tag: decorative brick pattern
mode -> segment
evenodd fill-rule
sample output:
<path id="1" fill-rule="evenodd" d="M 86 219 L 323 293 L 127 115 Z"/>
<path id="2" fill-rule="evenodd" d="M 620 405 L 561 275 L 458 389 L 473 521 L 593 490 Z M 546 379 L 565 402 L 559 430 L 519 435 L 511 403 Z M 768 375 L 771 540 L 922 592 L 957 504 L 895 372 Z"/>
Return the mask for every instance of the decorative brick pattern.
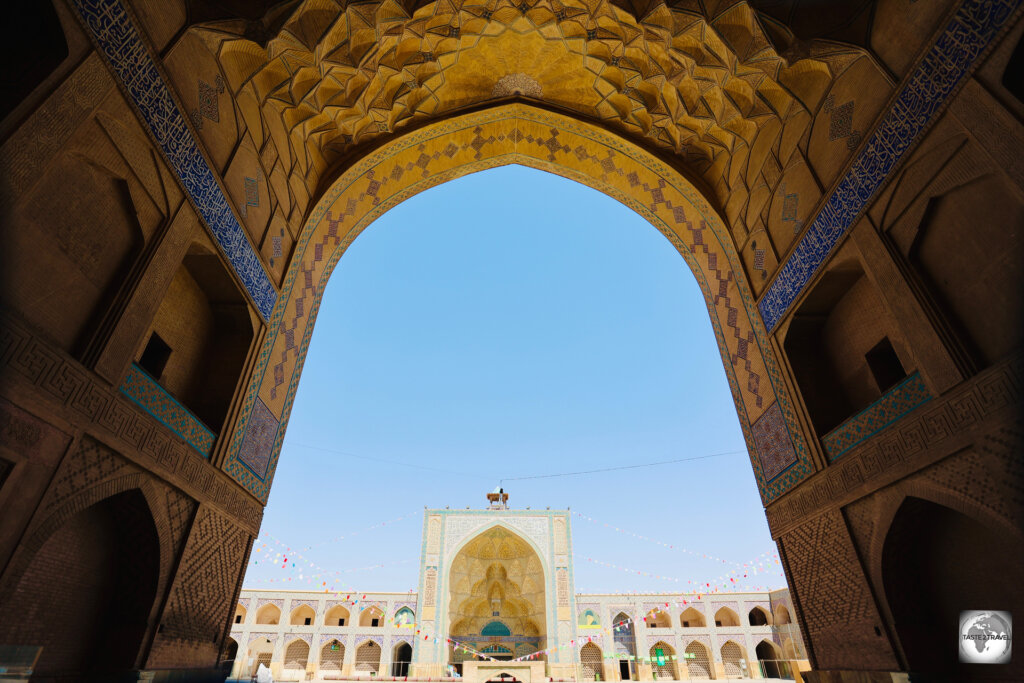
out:
<path id="1" fill-rule="evenodd" d="M 892 652 L 882 645 L 872 629 L 881 622 L 842 517 L 837 510 L 831 510 L 808 521 L 778 539 L 788 561 L 788 575 L 793 593 L 798 596 L 802 609 L 802 627 L 807 640 L 813 644 L 816 668 L 828 669 L 890 670 L 896 662 Z"/>
<path id="2" fill-rule="evenodd" d="M 133 363 L 119 389 L 124 394 L 183 439 L 204 457 L 208 458 L 214 442 L 216 435 L 197 418 L 193 413 L 183 406 L 160 385 L 144 371 Z"/>
<path id="3" fill-rule="evenodd" d="M 50 410 L 59 411 L 78 428 L 104 435 L 122 447 L 126 453 L 137 453 L 142 463 L 156 474 L 171 478 L 188 493 L 211 500 L 213 504 L 245 523 L 254 535 L 258 530 L 263 511 L 262 506 L 238 490 L 231 482 L 221 478 L 208 462 L 166 427 L 118 391 L 110 388 L 61 351 L 32 334 L 13 318 L 0 315 L 0 371 L 7 382 L 28 385 L 40 403 L 48 405 Z"/>
<path id="4" fill-rule="evenodd" d="M 890 111 L 885 115 L 848 171 L 841 179 L 810 227 L 777 274 L 758 305 L 765 325 L 771 331 L 776 327 L 843 237 L 946 102 L 1020 4 L 1020 0 L 967 0 L 962 3 L 912 74 L 907 78 Z M 831 134 L 846 131 L 846 111 L 838 112 L 847 104 L 832 110 Z"/>
<path id="5" fill-rule="evenodd" d="M 867 483 L 878 489 L 920 468 L 923 464 L 917 456 L 925 453 L 936 454 L 971 445 L 977 432 L 988 422 L 1020 411 L 1024 381 L 1024 359 L 1020 353 L 988 369 L 944 395 L 916 408 L 875 437 L 853 447 L 841 458 L 791 495 L 765 509 L 770 528 L 775 537 L 821 511 L 852 503 L 852 495 Z"/>
<path id="6" fill-rule="evenodd" d="M 270 318 L 277 299 L 277 292 L 209 167 L 147 48 L 120 0 L 73 0 L 85 26 L 112 67 L 124 90 L 137 107 L 159 147 L 204 221 L 265 320 Z M 216 95 L 223 82 L 209 88 L 213 94 L 205 93 L 200 80 L 200 110 L 205 117 L 217 121 Z"/>
<path id="7" fill-rule="evenodd" d="M 198 513 L 182 557 L 161 622 L 162 630 L 157 636 L 148 664 L 149 668 L 203 666 L 217 659 L 221 640 L 227 630 L 226 616 L 233 612 L 236 590 L 242 578 L 252 538 L 248 533 L 214 510 L 204 507 Z"/>
<path id="8" fill-rule="evenodd" d="M 930 400 L 932 397 L 919 374 L 915 372 L 890 390 L 870 406 L 845 422 L 822 438 L 822 442 L 829 459 L 834 461 L 855 446 L 884 429 L 914 409 Z"/>

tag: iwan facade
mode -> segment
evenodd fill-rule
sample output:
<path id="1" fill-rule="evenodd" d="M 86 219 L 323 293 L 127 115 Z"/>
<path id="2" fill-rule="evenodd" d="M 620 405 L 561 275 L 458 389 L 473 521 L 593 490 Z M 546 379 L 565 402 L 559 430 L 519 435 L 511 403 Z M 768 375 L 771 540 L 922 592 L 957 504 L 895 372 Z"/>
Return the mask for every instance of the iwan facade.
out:
<path id="1" fill-rule="evenodd" d="M 272 669 L 276 680 L 407 677 L 484 680 L 505 672 L 523 680 L 639 680 L 778 676 L 806 668 L 806 655 L 788 591 L 716 594 L 578 594 L 574 593 L 570 512 L 506 509 L 507 494 L 490 494 L 490 510 L 429 510 L 425 512 L 418 593 L 380 593 L 349 595 L 300 591 L 242 590 L 231 636 L 237 645 L 232 676 L 249 676 L 262 661 Z"/>

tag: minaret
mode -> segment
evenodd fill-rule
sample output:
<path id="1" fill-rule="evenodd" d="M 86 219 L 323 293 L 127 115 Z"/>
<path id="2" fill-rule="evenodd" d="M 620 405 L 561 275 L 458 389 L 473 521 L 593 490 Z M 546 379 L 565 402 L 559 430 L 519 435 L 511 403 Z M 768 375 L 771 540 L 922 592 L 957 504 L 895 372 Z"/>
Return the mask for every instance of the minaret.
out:
<path id="1" fill-rule="evenodd" d="M 489 502 L 489 509 L 494 510 L 505 510 L 509 508 L 507 503 L 509 495 L 501 487 L 497 487 L 495 490 L 487 494 L 487 498 Z"/>

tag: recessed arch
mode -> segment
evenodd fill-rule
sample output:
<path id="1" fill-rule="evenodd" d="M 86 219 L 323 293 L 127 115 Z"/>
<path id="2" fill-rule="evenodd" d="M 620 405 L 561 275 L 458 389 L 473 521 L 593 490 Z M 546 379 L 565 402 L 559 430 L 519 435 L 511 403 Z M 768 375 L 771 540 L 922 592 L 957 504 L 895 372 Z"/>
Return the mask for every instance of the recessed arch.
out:
<path id="1" fill-rule="evenodd" d="M 731 639 L 722 644 L 720 651 L 723 665 L 726 677 L 738 677 L 749 675 L 749 671 L 746 662 L 745 648 Z"/>
<path id="2" fill-rule="evenodd" d="M 775 609 L 775 625 L 784 625 L 792 623 L 790 612 L 786 605 L 779 603 Z"/>
<path id="3" fill-rule="evenodd" d="M 710 650 L 705 644 L 698 641 L 691 641 L 686 647 L 684 651 L 689 657 L 686 658 L 688 676 L 691 678 L 712 678 L 712 662 L 710 654 Z"/>
<path id="4" fill-rule="evenodd" d="M 544 649 L 548 631 L 545 596 L 548 573 L 539 548 L 529 537 L 500 522 L 486 525 L 461 541 L 452 552 L 448 575 L 447 608 L 443 621 L 449 638 L 474 650 L 488 652 L 497 657 L 510 659 L 518 648 L 526 647 L 526 654 Z M 455 648 L 449 652 L 451 664 L 457 665 L 466 659 L 464 648 Z"/>
<path id="5" fill-rule="evenodd" d="M 774 643 L 767 639 L 762 639 L 755 647 L 756 654 L 762 674 L 766 677 L 776 678 L 780 678 L 783 672 L 781 668 L 778 660 L 783 659 L 782 653 L 779 647 Z"/>
<path id="6" fill-rule="evenodd" d="M 765 505 L 813 471 L 808 451 L 738 254 L 724 222 L 691 180 L 643 149 L 589 123 L 517 102 L 453 117 L 400 136 L 347 168 L 316 203 L 301 233 L 247 391 L 239 421 L 228 446 L 224 469 L 261 500 L 266 500 L 321 296 L 333 269 L 349 245 L 376 217 L 405 199 L 432 186 L 477 171 L 514 163 L 564 176 L 610 195 L 649 220 L 676 247 L 695 275 L 707 305 L 763 501 Z"/>
<path id="7" fill-rule="evenodd" d="M 349 610 L 342 605 L 335 605 L 326 611 L 324 621 L 324 626 L 342 627 L 349 624 L 350 616 Z"/>
<path id="8" fill-rule="evenodd" d="M 651 659 L 652 669 L 657 675 L 659 680 L 669 679 L 674 680 L 679 678 L 675 656 L 676 654 L 674 647 L 663 641 L 659 641 L 650 647 L 649 655 Z"/>
<path id="9" fill-rule="evenodd" d="M 410 625 L 415 623 L 415 613 L 409 606 L 403 606 L 396 611 L 394 621 L 395 625 Z"/>
<path id="10" fill-rule="evenodd" d="M 728 607 L 722 607 L 716 611 L 714 617 L 716 626 L 721 627 L 740 626 L 740 621 L 736 612 L 732 609 Z"/>
<path id="11" fill-rule="evenodd" d="M 321 647 L 319 667 L 320 672 L 325 674 L 329 673 L 340 676 L 344 664 L 345 648 L 344 644 L 338 639 L 332 639 Z"/>
<path id="12" fill-rule="evenodd" d="M 306 604 L 301 604 L 293 609 L 290 615 L 289 621 L 291 625 L 296 625 L 300 626 L 307 625 L 314 625 L 316 614 L 313 608 Z"/>
<path id="13" fill-rule="evenodd" d="M 248 612 L 245 606 L 241 604 L 237 604 L 234 616 L 231 623 L 237 624 L 241 624 L 245 623 Z"/>
<path id="14" fill-rule="evenodd" d="M 281 610 L 277 605 L 271 604 L 266 604 L 258 609 L 256 616 L 256 624 L 276 625 L 280 622 L 281 616 Z"/>
<path id="15" fill-rule="evenodd" d="M 360 612 L 359 623 L 359 627 L 383 627 L 384 623 L 384 612 L 378 605 L 371 605 L 366 607 Z"/>
<path id="16" fill-rule="evenodd" d="M 603 674 L 602 666 L 603 662 L 603 656 L 601 648 L 595 643 L 589 641 L 580 648 L 581 673 L 584 680 L 593 681 L 604 675 Z"/>
<path id="17" fill-rule="evenodd" d="M 751 626 L 760 626 L 771 625 L 772 620 L 770 615 L 766 609 L 760 606 L 754 606 L 748 613 L 748 621 Z"/>
<path id="18" fill-rule="evenodd" d="M 645 620 L 648 628 L 672 628 L 671 618 L 668 613 L 660 609 L 656 608 L 646 615 Z"/>
<path id="19" fill-rule="evenodd" d="M 304 674 L 308 661 L 310 647 L 306 641 L 301 639 L 296 639 L 289 643 L 285 652 L 283 670 L 290 672 L 298 671 Z"/>
<path id="20" fill-rule="evenodd" d="M 358 646 L 356 650 L 355 669 L 356 673 L 366 673 L 373 672 L 373 675 L 379 675 L 381 652 L 381 646 L 372 640 L 369 640 Z"/>
<path id="21" fill-rule="evenodd" d="M 400 641 L 393 647 L 392 654 L 392 676 L 399 677 L 403 677 L 408 676 L 410 664 L 412 660 L 412 647 L 407 641 Z"/>
<path id="22" fill-rule="evenodd" d="M 680 625 L 684 628 L 702 628 L 706 626 L 706 621 L 703 613 L 698 610 L 694 607 L 690 606 L 680 614 Z"/>

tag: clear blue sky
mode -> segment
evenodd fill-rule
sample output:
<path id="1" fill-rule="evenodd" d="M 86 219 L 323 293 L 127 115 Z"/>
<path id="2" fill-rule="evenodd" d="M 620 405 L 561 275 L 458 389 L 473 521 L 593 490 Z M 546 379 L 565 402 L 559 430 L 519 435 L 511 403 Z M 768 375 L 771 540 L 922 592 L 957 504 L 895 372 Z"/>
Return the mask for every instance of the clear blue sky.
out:
<path id="1" fill-rule="evenodd" d="M 263 523 L 263 531 L 292 550 L 313 545 L 302 557 L 339 575 L 311 579 L 303 559 L 284 569 L 261 552 L 253 554 L 245 587 L 303 589 L 327 584 L 345 591 L 407 591 L 417 586 L 423 507 L 484 507 L 484 495 L 504 479 L 512 507 L 571 509 L 601 523 L 572 518 L 577 592 L 683 591 L 689 581 L 712 582 L 734 566 L 702 558 L 703 554 L 741 563 L 774 551 L 704 301 L 689 267 L 666 239 L 640 216 L 598 191 L 541 171 L 511 166 L 463 177 L 412 197 L 377 220 L 349 248 L 331 278 L 320 309 Z M 660 466 L 556 478 L 512 479 L 718 454 L 729 455 Z M 784 586 L 778 564 L 740 582 L 752 586 Z M 624 533 L 642 534 L 672 548 Z M 283 550 L 269 541 L 270 554 Z"/>

